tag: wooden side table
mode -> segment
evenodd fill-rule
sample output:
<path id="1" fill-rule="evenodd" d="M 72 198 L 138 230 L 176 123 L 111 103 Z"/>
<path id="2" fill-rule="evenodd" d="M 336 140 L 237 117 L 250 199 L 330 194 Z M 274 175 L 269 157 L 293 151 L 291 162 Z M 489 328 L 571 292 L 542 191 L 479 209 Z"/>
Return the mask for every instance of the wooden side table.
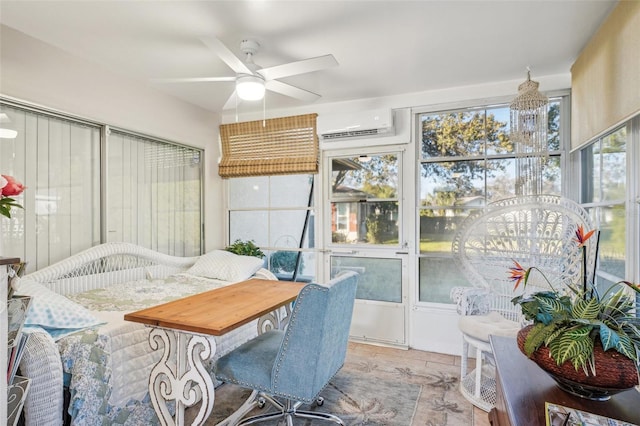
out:
<path id="1" fill-rule="evenodd" d="M 492 336 L 490 339 L 496 364 L 497 402 L 496 406 L 489 414 L 490 423 L 495 426 L 545 426 L 545 401 L 640 425 L 640 393 L 633 389 L 615 395 L 608 401 L 602 402 L 587 400 L 571 394 L 560 389 L 552 378 L 532 361 L 520 352 L 515 338 Z"/>

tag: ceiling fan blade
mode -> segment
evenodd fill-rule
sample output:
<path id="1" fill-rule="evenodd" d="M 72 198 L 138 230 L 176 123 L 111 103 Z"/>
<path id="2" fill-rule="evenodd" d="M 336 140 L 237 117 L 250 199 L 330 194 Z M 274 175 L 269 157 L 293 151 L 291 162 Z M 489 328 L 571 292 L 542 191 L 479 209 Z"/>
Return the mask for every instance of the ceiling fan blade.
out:
<path id="1" fill-rule="evenodd" d="M 233 109 L 234 108 L 243 101 L 240 101 L 242 100 L 238 98 L 236 94 L 236 93 L 235 89 L 233 92 L 226 102 L 223 107 L 223 110 Z"/>
<path id="2" fill-rule="evenodd" d="M 309 102 L 314 101 L 321 97 L 321 96 L 312 92 L 275 80 L 270 80 L 265 83 L 266 89 L 294 98 L 304 101 L 308 101 Z"/>
<path id="3" fill-rule="evenodd" d="M 249 74 L 253 74 L 253 72 L 247 67 L 243 61 L 239 58 L 221 42 L 221 41 L 214 37 L 201 38 L 201 41 L 211 50 L 215 53 L 236 73 Z"/>
<path id="4" fill-rule="evenodd" d="M 258 72 L 264 76 L 266 80 L 271 80 L 320 70 L 339 65 L 334 56 L 330 54 L 326 55 L 276 66 L 260 69 Z"/>
<path id="5" fill-rule="evenodd" d="M 152 82 L 165 83 L 171 83 L 194 82 L 216 82 L 235 81 L 236 77 L 235 76 L 231 77 L 206 77 L 184 78 L 156 78 L 151 80 Z"/>

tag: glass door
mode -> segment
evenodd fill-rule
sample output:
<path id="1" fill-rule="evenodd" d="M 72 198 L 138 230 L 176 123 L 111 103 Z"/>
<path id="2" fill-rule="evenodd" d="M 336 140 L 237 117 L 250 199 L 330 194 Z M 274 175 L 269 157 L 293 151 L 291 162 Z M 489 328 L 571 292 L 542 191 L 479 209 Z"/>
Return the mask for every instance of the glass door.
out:
<path id="1" fill-rule="evenodd" d="M 402 237 L 401 208 L 401 151 L 392 151 L 373 154 L 361 153 L 327 153 L 325 170 L 329 170 L 325 222 L 327 247 L 326 266 L 331 278 L 345 270 L 353 270 L 360 274 L 351 330 L 352 339 L 407 346 L 407 265 L 408 253 Z"/>

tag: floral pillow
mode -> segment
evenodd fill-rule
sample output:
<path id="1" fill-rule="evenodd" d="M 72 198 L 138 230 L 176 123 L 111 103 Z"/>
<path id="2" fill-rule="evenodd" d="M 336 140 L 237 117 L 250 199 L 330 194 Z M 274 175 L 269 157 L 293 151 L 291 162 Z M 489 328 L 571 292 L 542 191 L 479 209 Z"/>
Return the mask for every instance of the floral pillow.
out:
<path id="1" fill-rule="evenodd" d="M 242 281 L 247 279 L 256 273 L 264 264 L 263 260 L 256 257 L 239 255 L 223 250 L 215 250 L 201 256 L 196 262 L 186 273 L 193 275 L 225 281 L 234 282 Z"/>
<path id="2" fill-rule="evenodd" d="M 21 278 L 15 285 L 15 294 L 25 296 L 32 296 L 31 304 L 26 317 L 23 330 L 27 331 L 41 328 L 50 334 L 56 341 L 65 336 L 84 329 L 105 323 L 92 315 L 87 309 L 63 296 L 32 280 Z"/>

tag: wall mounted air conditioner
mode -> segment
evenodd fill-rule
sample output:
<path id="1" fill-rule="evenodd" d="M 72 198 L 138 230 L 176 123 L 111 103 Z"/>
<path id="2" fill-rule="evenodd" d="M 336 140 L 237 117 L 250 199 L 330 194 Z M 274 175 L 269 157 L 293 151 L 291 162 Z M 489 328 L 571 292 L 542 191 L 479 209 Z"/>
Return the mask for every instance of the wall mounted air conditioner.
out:
<path id="1" fill-rule="evenodd" d="M 318 131 L 321 149 L 336 149 L 349 147 L 410 143 L 409 129 L 410 117 L 409 109 L 392 110 L 391 108 L 334 114 L 319 114 L 318 119 Z"/>

